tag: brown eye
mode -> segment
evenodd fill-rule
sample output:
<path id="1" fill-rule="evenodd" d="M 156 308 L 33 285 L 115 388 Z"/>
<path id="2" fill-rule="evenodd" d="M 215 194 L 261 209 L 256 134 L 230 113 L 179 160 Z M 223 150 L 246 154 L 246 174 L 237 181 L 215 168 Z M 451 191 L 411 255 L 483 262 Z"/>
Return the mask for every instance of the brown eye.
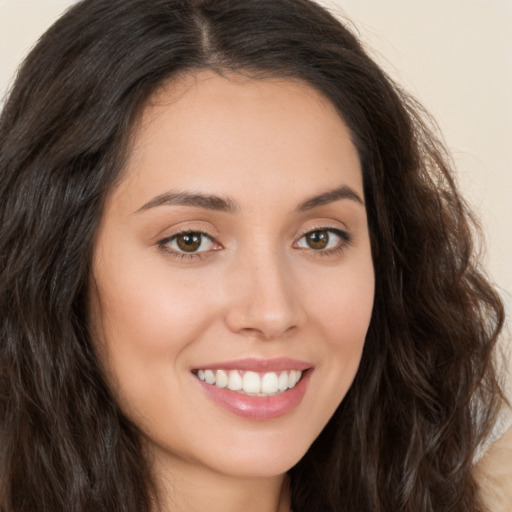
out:
<path id="1" fill-rule="evenodd" d="M 309 233 L 305 235 L 305 239 L 307 244 L 311 249 L 320 250 L 324 249 L 328 246 L 330 238 L 328 231 L 323 230 L 321 231 L 314 231 Z"/>
<path id="2" fill-rule="evenodd" d="M 307 249 L 327 253 L 332 250 L 341 249 L 350 244 L 351 238 L 349 234 L 342 230 L 331 228 L 327 229 L 317 229 L 304 234 L 293 246 L 303 249 Z"/>
<path id="3" fill-rule="evenodd" d="M 193 252 L 197 251 L 200 247 L 202 242 L 202 235 L 198 233 L 187 233 L 185 234 L 181 234 L 176 237 L 176 241 L 177 245 L 182 251 L 187 252 Z"/>
<path id="4" fill-rule="evenodd" d="M 187 253 L 189 254 L 206 252 L 211 251 L 214 246 L 214 241 L 207 234 L 199 232 L 183 232 L 175 235 L 160 242 L 159 245 L 170 250 L 171 252 L 180 253 Z"/>

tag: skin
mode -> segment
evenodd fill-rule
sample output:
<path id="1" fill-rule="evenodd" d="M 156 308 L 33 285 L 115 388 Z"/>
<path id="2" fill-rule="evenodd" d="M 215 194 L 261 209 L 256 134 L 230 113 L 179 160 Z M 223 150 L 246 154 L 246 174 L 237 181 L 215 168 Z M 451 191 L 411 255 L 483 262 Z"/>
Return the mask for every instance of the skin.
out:
<path id="1" fill-rule="evenodd" d="M 331 104 L 310 87 L 298 81 L 270 79 L 254 80 L 235 75 L 224 77 L 205 71 L 168 83 L 149 101 L 135 130 L 131 152 L 122 179 L 108 197 L 95 245 L 91 291 L 92 327 L 101 361 L 118 401 L 127 416 L 140 428 L 152 457 L 161 488 L 164 509 L 196 511 L 285 511 L 290 507 L 285 472 L 302 457 L 342 401 L 357 371 L 373 306 L 374 278 L 359 158 L 347 128 Z M 191 369 L 216 362 L 250 357 L 261 358 L 289 357 L 309 362 L 313 368 L 308 388 L 300 404 L 283 416 L 268 420 L 244 419 L 219 406 L 207 396 Z M 221 211 L 196 205 L 162 204 L 156 199 L 169 192 L 215 195 L 237 204 L 234 211 Z M 199 252 L 181 256 L 175 235 L 180 230 L 207 233 Z M 346 186 L 355 194 L 298 210 L 309 198 Z M 315 230 L 329 237 L 329 249 L 312 248 L 304 234 Z M 335 234 L 334 229 L 348 234 L 349 241 Z"/>

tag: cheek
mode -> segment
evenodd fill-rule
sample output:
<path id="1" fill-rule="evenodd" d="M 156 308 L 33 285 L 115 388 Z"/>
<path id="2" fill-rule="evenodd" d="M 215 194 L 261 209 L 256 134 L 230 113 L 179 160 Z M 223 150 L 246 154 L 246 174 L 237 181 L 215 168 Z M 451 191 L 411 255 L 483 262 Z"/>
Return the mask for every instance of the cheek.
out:
<path id="1" fill-rule="evenodd" d="M 306 308 L 310 313 L 311 319 L 323 333 L 330 350 L 355 351 L 360 354 L 371 318 L 374 296 L 374 277 L 373 264 L 369 252 L 365 252 L 354 261 L 350 261 L 336 269 L 332 268 L 323 273 L 316 276 L 315 286 L 311 286 L 310 282 L 305 284 L 303 294 L 307 303 Z"/>
<path id="2" fill-rule="evenodd" d="M 315 348 L 319 353 L 319 372 L 325 380 L 325 386 L 329 391 L 325 393 L 324 411 L 318 411 L 319 415 L 326 413 L 326 419 L 331 415 L 347 393 L 358 370 L 373 308 L 374 290 L 374 275 L 372 262 L 369 253 L 362 256 L 358 261 L 346 266 L 341 266 L 334 272 L 332 268 L 324 277 L 318 276 L 316 287 L 310 287 L 307 295 L 307 308 L 310 314 L 309 320 L 320 335 L 322 342 Z"/>
<path id="3" fill-rule="evenodd" d="M 168 263 L 164 258 L 160 260 L 151 255 L 144 257 L 140 255 L 116 254 L 116 258 L 104 258 L 105 261 L 116 261 L 115 266 L 108 268 L 98 265 L 99 282 L 104 283 L 98 291 L 101 298 L 102 321 L 104 330 L 109 340 L 121 340 L 124 344 L 130 340 L 134 345 L 140 344 L 140 350 L 156 351 L 172 347 L 179 348 L 195 330 L 200 331 L 209 320 L 211 313 L 213 301 L 204 286 L 200 286 L 200 280 L 188 278 L 186 273 L 170 272 Z"/>
<path id="4" fill-rule="evenodd" d="M 155 396 L 154 389 L 165 389 L 171 385 L 184 361 L 182 355 L 190 344 L 201 337 L 216 316 L 214 296 L 196 280 L 190 280 L 185 273 L 170 273 L 168 261 L 155 261 L 155 258 L 133 257 L 127 252 L 116 252 L 102 257 L 95 266 L 95 280 L 93 298 L 93 326 L 104 367 L 113 388 L 122 391 L 123 396 L 117 398 L 122 402 L 130 401 L 133 405 L 146 403 L 149 397 Z M 104 261 L 114 261 L 115 265 L 104 266 Z"/>

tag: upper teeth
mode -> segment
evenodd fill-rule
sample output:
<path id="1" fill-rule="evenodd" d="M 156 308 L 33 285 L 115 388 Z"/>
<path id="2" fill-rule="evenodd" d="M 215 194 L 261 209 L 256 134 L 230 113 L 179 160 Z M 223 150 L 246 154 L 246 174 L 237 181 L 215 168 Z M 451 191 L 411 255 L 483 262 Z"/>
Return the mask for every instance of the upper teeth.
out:
<path id="1" fill-rule="evenodd" d="M 207 369 L 205 370 L 198 370 L 197 375 L 201 380 L 221 388 L 227 387 L 230 390 L 243 392 L 252 395 L 267 396 L 281 392 L 294 387 L 301 378 L 302 371 L 298 370 L 293 370 L 278 372 L 269 372 L 261 374 L 251 371 L 240 372 L 239 370 L 215 370 Z"/>

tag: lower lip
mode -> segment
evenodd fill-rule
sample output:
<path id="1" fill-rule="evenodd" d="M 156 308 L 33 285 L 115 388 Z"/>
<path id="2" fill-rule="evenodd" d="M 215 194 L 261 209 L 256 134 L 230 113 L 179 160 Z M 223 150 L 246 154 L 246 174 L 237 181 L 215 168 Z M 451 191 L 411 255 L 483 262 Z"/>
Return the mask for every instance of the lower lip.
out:
<path id="1" fill-rule="evenodd" d="M 212 385 L 198 379 L 197 380 L 209 397 L 214 401 L 229 411 L 239 416 L 255 420 L 264 420 L 277 418 L 286 414 L 296 408 L 302 400 L 306 392 L 312 370 L 308 370 L 303 373 L 301 380 L 294 387 L 276 395 L 264 397 L 250 396 Z"/>

